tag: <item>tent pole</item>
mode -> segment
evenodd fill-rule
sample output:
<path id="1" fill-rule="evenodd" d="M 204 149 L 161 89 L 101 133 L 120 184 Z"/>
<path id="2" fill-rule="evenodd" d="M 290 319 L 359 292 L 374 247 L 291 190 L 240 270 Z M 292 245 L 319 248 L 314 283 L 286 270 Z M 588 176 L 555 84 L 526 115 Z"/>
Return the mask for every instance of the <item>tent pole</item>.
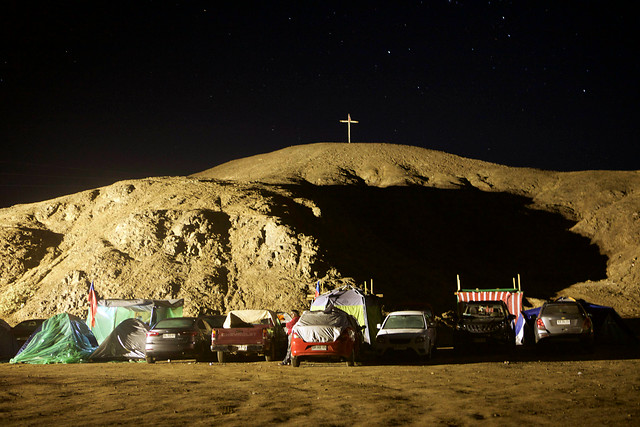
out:
<path id="1" fill-rule="evenodd" d="M 459 293 L 460 290 L 460 277 L 458 273 L 457 275 L 457 289 Z"/>
<path id="2" fill-rule="evenodd" d="M 518 280 L 518 291 L 521 292 L 521 284 L 520 279 L 520 275 L 519 273 L 517 274 Z"/>

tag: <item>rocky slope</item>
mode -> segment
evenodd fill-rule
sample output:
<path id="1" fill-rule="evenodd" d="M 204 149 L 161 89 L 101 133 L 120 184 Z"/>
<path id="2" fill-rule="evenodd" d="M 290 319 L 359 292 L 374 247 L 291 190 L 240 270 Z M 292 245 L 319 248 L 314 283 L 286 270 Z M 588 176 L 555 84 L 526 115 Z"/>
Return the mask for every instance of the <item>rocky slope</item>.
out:
<path id="1" fill-rule="evenodd" d="M 20 205 L 0 210 L 0 317 L 12 323 L 31 317 L 46 317 L 63 311 L 86 316 L 86 292 L 92 280 L 100 298 L 185 298 L 185 314 L 223 312 L 235 308 L 269 307 L 278 310 L 307 307 L 307 296 L 319 279 L 326 290 L 344 283 L 360 284 L 373 278 L 376 292 L 383 293 L 387 308 L 396 308 L 426 301 L 443 311 L 452 304 L 457 273 L 462 277 L 463 287 L 509 287 L 518 273 L 530 302 L 562 294 L 610 305 L 627 317 L 640 317 L 637 262 L 640 236 L 640 174 L 636 171 L 591 171 L 564 173 L 501 166 L 414 147 L 385 144 L 345 144 L 321 143 L 294 147 L 234 161 L 187 177 L 162 177 L 119 182 L 106 187 L 28 205 Z"/>

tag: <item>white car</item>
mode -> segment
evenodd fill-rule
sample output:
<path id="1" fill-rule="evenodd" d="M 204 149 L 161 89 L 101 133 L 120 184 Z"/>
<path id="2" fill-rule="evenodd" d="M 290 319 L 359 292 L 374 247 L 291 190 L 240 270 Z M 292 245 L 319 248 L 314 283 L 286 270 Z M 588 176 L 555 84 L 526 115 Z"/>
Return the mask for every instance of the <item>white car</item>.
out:
<path id="1" fill-rule="evenodd" d="M 430 312 L 422 311 L 397 311 L 389 314 L 381 325 L 378 325 L 378 332 L 375 345 L 376 353 L 380 356 L 385 356 L 392 352 L 401 352 L 412 351 L 420 357 L 430 358 L 435 347 L 436 337 L 436 324 Z"/>

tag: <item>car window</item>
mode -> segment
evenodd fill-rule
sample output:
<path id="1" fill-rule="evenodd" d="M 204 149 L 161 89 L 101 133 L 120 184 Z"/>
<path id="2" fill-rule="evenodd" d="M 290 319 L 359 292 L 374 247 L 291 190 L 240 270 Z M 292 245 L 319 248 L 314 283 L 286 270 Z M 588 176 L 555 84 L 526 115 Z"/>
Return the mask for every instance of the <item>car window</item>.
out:
<path id="1" fill-rule="evenodd" d="M 501 304 L 491 303 L 482 303 L 478 304 L 467 304 L 467 305 L 463 314 L 466 316 L 487 317 L 504 317 L 506 313 L 505 314 L 504 308 Z"/>
<path id="2" fill-rule="evenodd" d="M 155 325 L 154 329 L 167 328 L 186 328 L 191 327 L 194 323 L 195 319 L 175 318 L 165 319 L 160 321 Z"/>
<path id="3" fill-rule="evenodd" d="M 576 315 L 581 313 L 577 304 L 552 304 L 550 305 L 546 305 L 543 310 L 543 314 L 548 315 Z"/>
<path id="4" fill-rule="evenodd" d="M 384 325 L 384 329 L 424 329 L 425 327 L 424 319 L 422 315 L 393 315 L 388 317 L 388 318 Z"/>

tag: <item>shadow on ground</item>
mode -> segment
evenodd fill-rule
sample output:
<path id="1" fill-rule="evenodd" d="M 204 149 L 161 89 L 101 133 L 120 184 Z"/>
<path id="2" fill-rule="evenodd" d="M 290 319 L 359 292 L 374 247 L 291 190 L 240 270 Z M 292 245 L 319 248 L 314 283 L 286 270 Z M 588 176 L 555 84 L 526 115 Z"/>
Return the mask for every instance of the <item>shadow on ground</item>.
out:
<path id="1" fill-rule="evenodd" d="M 530 199 L 510 194 L 483 192 L 471 187 L 450 190 L 419 187 L 319 186 L 303 185 L 288 188 L 291 192 L 313 200 L 321 210 L 321 217 L 299 218 L 297 226 L 318 238 L 326 267 L 336 267 L 343 275 L 353 277 L 362 282 L 374 278 L 375 292 L 384 294 L 385 309 L 390 310 L 421 302 L 429 302 L 438 313 L 453 308 L 455 302 L 456 274 L 460 275 L 463 288 L 504 288 L 513 286 L 513 278 L 520 274 L 525 295 L 545 299 L 576 282 L 605 279 L 607 259 L 591 241 L 568 230 L 576 223 L 559 214 L 532 209 Z"/>

